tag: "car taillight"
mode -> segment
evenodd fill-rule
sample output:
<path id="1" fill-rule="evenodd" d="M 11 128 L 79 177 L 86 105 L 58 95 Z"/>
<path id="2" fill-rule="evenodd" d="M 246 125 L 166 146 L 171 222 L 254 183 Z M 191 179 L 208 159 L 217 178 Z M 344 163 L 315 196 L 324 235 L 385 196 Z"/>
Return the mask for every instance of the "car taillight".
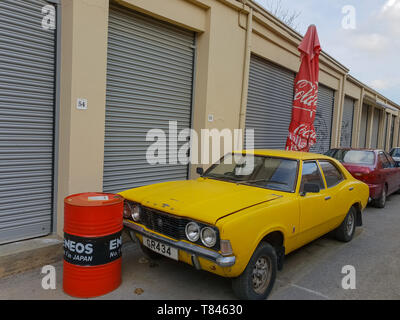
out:
<path id="1" fill-rule="evenodd" d="M 362 181 L 366 183 L 372 184 L 376 182 L 377 178 L 376 174 L 372 171 L 368 172 L 353 172 L 353 176 L 357 179 Z"/>

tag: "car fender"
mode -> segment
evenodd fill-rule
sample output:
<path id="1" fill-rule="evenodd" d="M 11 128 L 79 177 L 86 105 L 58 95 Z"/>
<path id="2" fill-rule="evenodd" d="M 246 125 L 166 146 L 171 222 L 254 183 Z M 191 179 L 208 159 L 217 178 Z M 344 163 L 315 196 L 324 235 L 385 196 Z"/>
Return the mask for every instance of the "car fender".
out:
<path id="1" fill-rule="evenodd" d="M 234 277 L 239 275 L 243 272 L 257 247 L 265 237 L 273 232 L 280 232 L 283 236 L 283 246 L 286 246 L 289 238 L 293 235 L 298 228 L 299 215 L 297 201 L 287 201 L 268 208 L 261 206 L 257 209 L 253 208 L 249 209 L 242 213 L 233 215 L 221 220 L 219 227 L 221 231 L 221 239 L 230 240 L 233 249 L 233 253 L 236 257 L 236 262 L 230 272 L 230 276 Z M 288 215 L 285 219 L 281 217 Z M 282 215 L 283 211 L 287 214 Z"/>

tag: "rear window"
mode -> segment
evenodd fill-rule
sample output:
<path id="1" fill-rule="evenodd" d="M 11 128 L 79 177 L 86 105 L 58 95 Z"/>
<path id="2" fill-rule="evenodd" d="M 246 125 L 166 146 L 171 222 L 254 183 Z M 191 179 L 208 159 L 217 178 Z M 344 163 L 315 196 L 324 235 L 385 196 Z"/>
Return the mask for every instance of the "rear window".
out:
<path id="1" fill-rule="evenodd" d="M 396 148 L 394 149 L 390 152 L 390 155 L 393 157 L 400 157 L 400 148 Z"/>
<path id="2" fill-rule="evenodd" d="M 373 165 L 375 162 L 375 155 L 373 151 L 355 150 L 336 150 L 336 152 L 330 156 L 344 163 L 352 164 L 369 165 Z"/>
<path id="3" fill-rule="evenodd" d="M 342 173 L 331 163 L 327 161 L 319 161 L 321 167 L 324 174 L 328 189 L 329 188 L 334 187 L 344 180 Z"/>

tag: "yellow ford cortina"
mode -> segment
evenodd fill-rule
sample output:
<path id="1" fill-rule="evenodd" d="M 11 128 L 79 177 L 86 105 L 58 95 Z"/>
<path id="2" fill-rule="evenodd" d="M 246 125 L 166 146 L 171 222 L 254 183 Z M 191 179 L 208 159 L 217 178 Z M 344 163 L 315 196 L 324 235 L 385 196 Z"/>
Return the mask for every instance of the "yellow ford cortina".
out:
<path id="1" fill-rule="evenodd" d="M 349 242 L 353 237 L 356 227 L 362 224 L 362 212 L 368 203 L 369 190 L 367 185 L 357 180 L 337 161 L 329 157 L 317 154 L 271 150 L 257 150 L 229 153 L 217 164 L 212 165 L 206 172 L 198 171 L 201 176 L 196 180 L 166 182 L 132 189 L 119 193 L 126 199 L 124 210 L 124 225 L 134 239 L 138 240 L 144 252 L 152 258 L 163 255 L 192 265 L 196 268 L 231 278 L 234 292 L 240 299 L 265 299 L 271 291 L 276 277 L 276 272 L 282 268 L 284 256 L 332 230 L 339 241 Z"/>

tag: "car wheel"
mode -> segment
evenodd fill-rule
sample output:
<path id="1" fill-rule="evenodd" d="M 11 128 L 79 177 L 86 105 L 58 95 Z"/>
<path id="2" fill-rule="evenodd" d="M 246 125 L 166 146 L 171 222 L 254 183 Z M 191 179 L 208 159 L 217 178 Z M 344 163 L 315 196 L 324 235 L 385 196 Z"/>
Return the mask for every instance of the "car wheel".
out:
<path id="1" fill-rule="evenodd" d="M 341 225 L 335 230 L 335 235 L 336 239 L 343 242 L 347 242 L 351 241 L 354 235 L 356 226 L 356 211 L 354 207 L 352 207 L 349 211 Z"/>
<path id="2" fill-rule="evenodd" d="M 387 189 L 385 185 L 382 190 L 382 192 L 381 197 L 375 200 L 375 206 L 378 208 L 384 208 L 386 204 L 387 196 Z"/>
<path id="3" fill-rule="evenodd" d="M 269 244 L 263 241 L 257 248 L 253 254 L 247 266 L 243 272 L 239 277 L 232 279 L 232 287 L 235 294 L 239 299 L 246 300 L 263 300 L 267 298 L 273 287 L 276 278 L 277 264 L 277 257 L 275 249 Z"/>

